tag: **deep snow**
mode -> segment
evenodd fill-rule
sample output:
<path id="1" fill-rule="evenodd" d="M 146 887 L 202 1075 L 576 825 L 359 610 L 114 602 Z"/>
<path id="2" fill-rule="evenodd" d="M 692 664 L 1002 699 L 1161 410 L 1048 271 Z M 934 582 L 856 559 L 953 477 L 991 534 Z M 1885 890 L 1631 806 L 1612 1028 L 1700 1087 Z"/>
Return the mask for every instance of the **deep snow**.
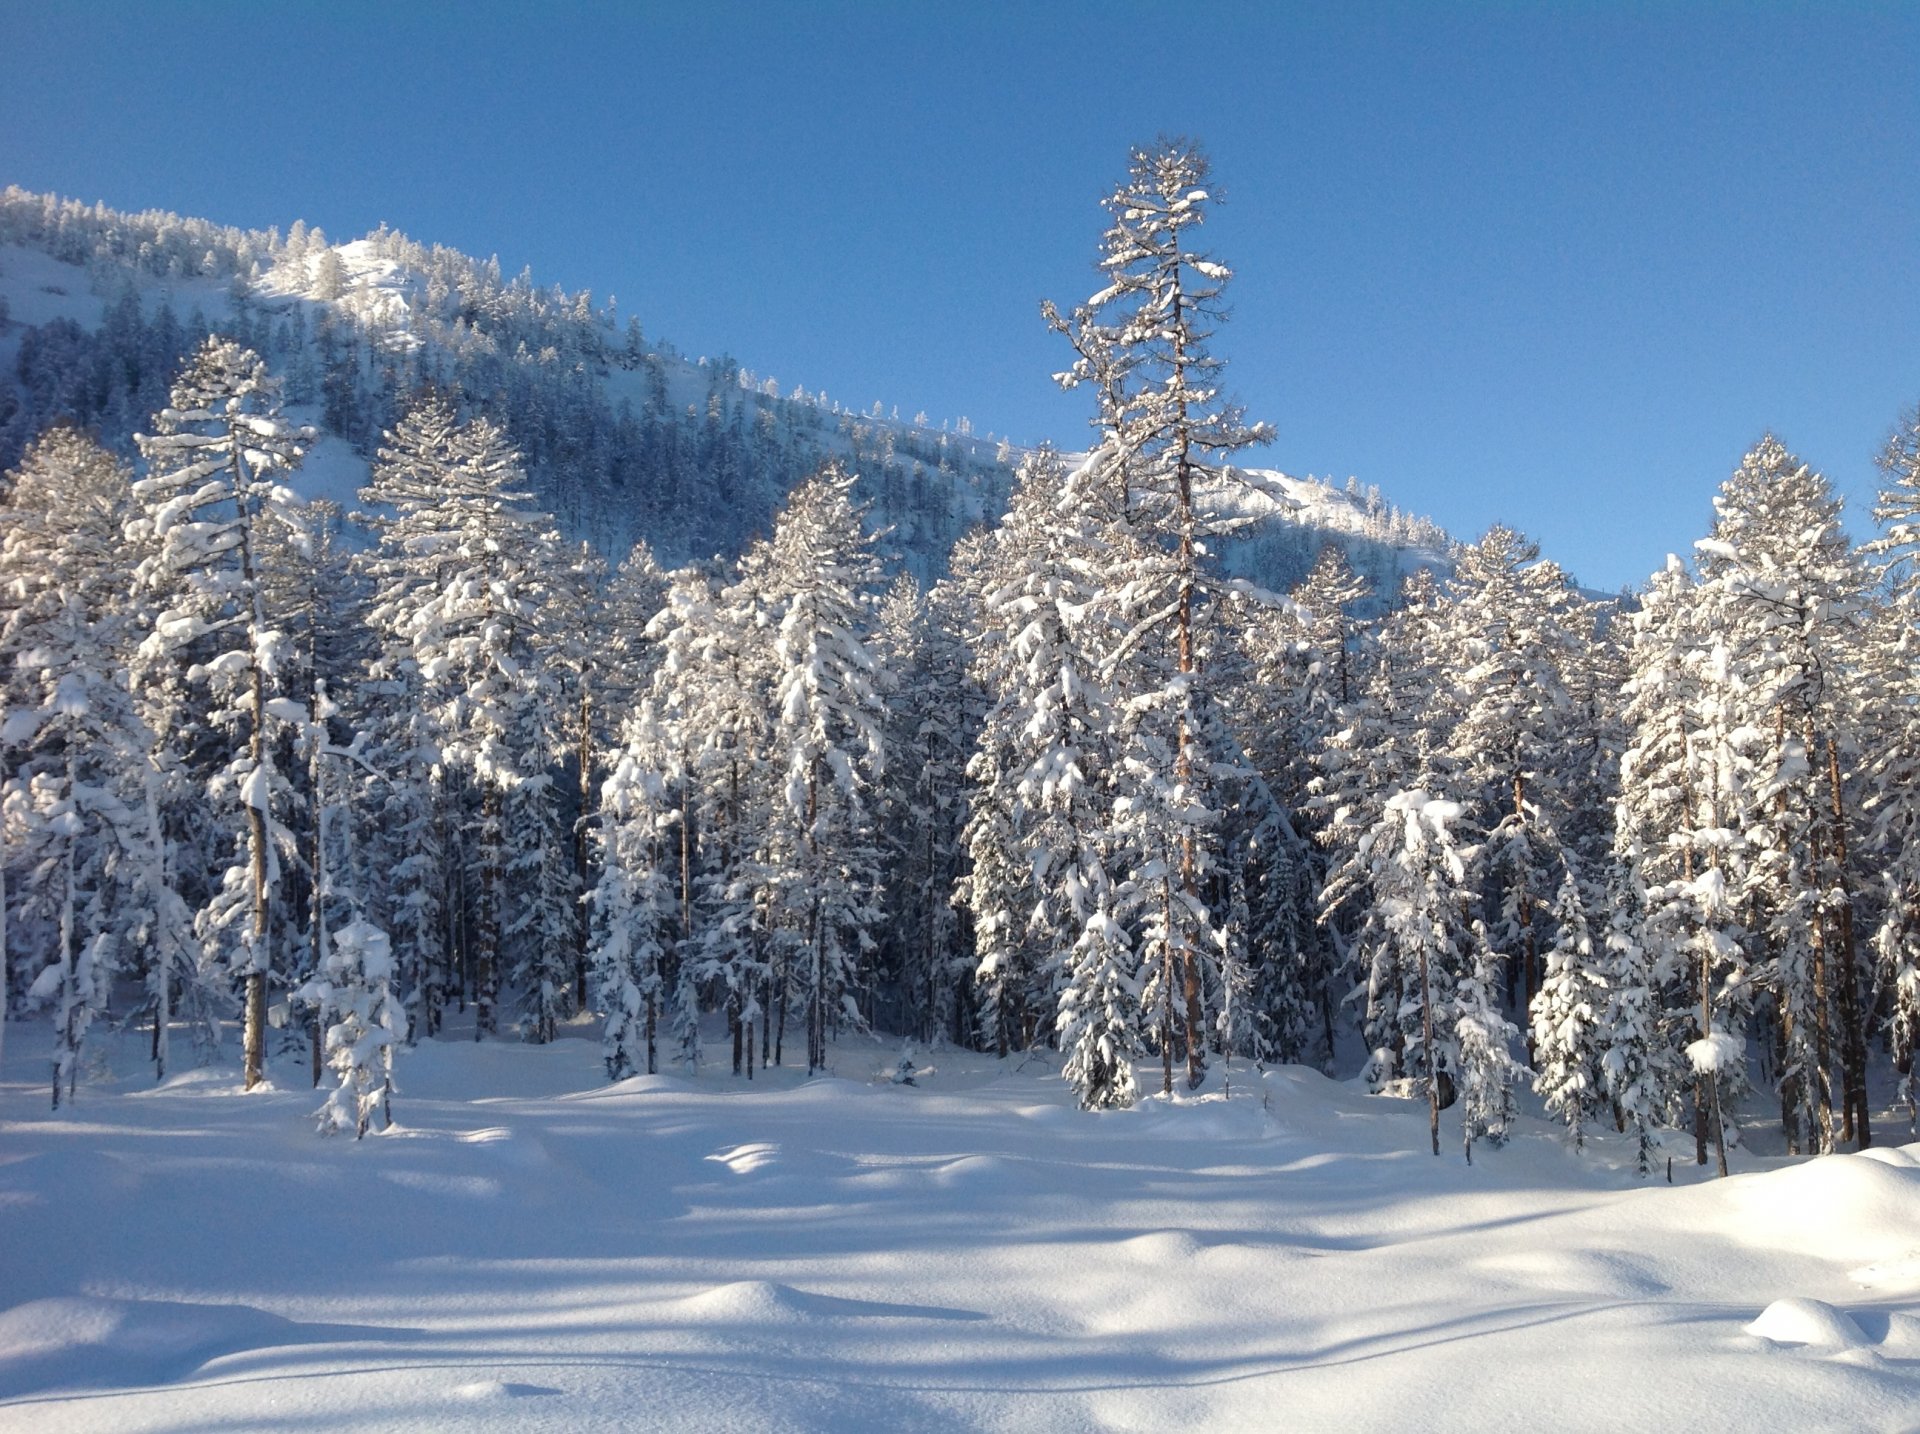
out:
<path id="1" fill-rule="evenodd" d="M 360 1142 L 315 1136 L 297 1054 L 277 1061 L 271 1088 L 244 1095 L 230 1066 L 146 1082 L 133 1034 L 57 1116 L 46 1110 L 44 1028 L 11 1028 L 0 1088 L 0 1429 L 25 1431 L 421 1429 L 1920 1429 L 1920 1145 L 1792 1165 L 1736 1151 L 1736 1177 L 1712 1182 L 1676 1146 L 1675 1185 L 1635 1179 L 1608 1140 L 1578 1156 L 1536 1120 L 1503 1150 L 1428 1155 L 1423 1104 L 1365 1095 L 1300 1068 L 1231 1071 L 1230 1090 L 1098 1116 L 1076 1113 L 1050 1062 L 919 1051 L 920 1084 L 892 1084 L 898 1044 L 844 1041 L 827 1079 L 779 1069 L 747 1085 L 717 1069 L 604 1084 L 587 1027 L 548 1047 L 441 1040 L 401 1056 L 395 1130 Z"/>

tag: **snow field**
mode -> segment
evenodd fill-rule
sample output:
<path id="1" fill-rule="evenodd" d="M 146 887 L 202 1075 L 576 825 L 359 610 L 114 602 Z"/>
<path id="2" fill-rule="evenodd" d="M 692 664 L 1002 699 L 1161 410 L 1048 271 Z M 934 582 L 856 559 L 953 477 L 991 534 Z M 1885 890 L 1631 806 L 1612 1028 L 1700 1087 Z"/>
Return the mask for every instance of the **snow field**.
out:
<path id="1" fill-rule="evenodd" d="M 1531 1119 L 1505 1150 L 1428 1156 L 1420 1104 L 1365 1096 L 1301 1068 L 1231 1072 L 1231 1090 L 1095 1116 L 1077 1114 L 1051 1065 L 942 1051 L 924 1086 L 889 1082 L 897 1047 L 858 1041 L 835 1049 L 836 1079 L 777 1069 L 749 1086 L 716 1071 L 597 1084 L 598 1042 L 430 1044 L 401 1058 L 397 1130 L 359 1142 L 315 1137 L 296 1056 L 250 1097 L 226 1068 L 143 1085 L 135 1038 L 58 1119 L 43 1110 L 44 1031 L 10 1032 L 0 1111 L 0 1430 L 823 1429 L 1908 1429 L 1920 1427 L 1920 1146 L 1753 1171 L 1720 1184 L 1676 1161 L 1676 1187 L 1634 1181 L 1605 1139 L 1584 1159 Z"/>

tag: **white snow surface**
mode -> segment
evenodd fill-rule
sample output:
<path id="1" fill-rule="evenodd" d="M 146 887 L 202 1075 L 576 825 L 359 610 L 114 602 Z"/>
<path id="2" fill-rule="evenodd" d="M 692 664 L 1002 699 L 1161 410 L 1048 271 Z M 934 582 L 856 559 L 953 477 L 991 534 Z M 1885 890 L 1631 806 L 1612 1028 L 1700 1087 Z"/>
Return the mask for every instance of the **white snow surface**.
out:
<path id="1" fill-rule="evenodd" d="M 1095 1116 L 1077 1113 L 1050 1062 L 919 1051 L 924 1080 L 896 1085 L 897 1043 L 842 1042 L 828 1078 L 777 1069 L 748 1084 L 717 1069 L 604 1084 L 591 1026 L 544 1047 L 444 1039 L 400 1055 L 396 1130 L 361 1141 L 315 1136 L 300 1056 L 279 1058 L 266 1088 L 247 1096 L 230 1066 L 147 1082 L 131 1032 L 58 1115 L 45 1109 L 46 1030 L 12 1029 L 0 1078 L 0 1430 L 948 1430 L 952 1429 L 1899 1430 L 1920 1427 L 1920 1145 L 1792 1164 L 1735 1151 L 1744 1173 L 1714 1182 L 1676 1147 L 1674 1183 L 1636 1180 L 1605 1134 L 1581 1157 L 1531 1118 L 1507 1147 L 1461 1159 L 1456 1109 L 1442 1159 L 1428 1155 L 1424 1103 L 1370 1096 L 1301 1068 L 1237 1069 L 1201 1094 Z"/>

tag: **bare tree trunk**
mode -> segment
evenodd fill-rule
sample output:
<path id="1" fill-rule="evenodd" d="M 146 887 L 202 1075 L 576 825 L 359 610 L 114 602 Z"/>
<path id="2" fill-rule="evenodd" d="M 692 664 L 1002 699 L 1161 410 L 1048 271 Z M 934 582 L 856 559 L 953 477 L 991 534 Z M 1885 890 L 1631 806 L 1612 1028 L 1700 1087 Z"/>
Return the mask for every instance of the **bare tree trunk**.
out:
<path id="1" fill-rule="evenodd" d="M 579 809 L 573 841 L 577 887 L 583 898 L 588 892 L 591 861 L 589 826 L 593 796 L 592 694 L 584 663 L 580 675 L 580 699 L 577 711 L 576 760 L 579 777 Z M 584 1012 L 588 1007 L 589 930 L 584 911 L 576 910 L 574 920 L 576 948 L 575 957 L 575 1011 Z"/>
<path id="2" fill-rule="evenodd" d="M 163 933 L 153 948 L 153 959 L 159 966 L 155 1005 L 152 1058 L 156 1068 L 156 1081 L 165 1079 L 170 1052 L 171 986 L 171 936 Z M 159 815 L 158 790 L 158 748 L 149 751 L 143 779 L 148 838 L 153 848 L 153 859 L 161 864 L 161 874 L 169 890 L 172 884 L 171 859 Z M 4 932 L 4 900 L 0 898 L 0 933 Z M 4 862 L 0 860 L 0 879 L 3 879 Z M 0 995 L 5 992 L 4 982 L 0 980 Z"/>
<path id="3" fill-rule="evenodd" d="M 1700 1109 L 1703 1118 L 1710 1121 L 1712 1137 L 1716 1154 L 1718 1174 L 1724 1178 L 1728 1173 L 1724 1129 L 1718 1089 L 1717 1068 L 1702 1073 L 1701 1079 L 1706 1098 Z M 1713 1034 L 1711 999 L 1711 964 L 1709 954 L 1703 949 L 1700 970 L 1701 1026 L 1704 1040 Z M 1705 1150 L 1701 1148 L 1699 1162 L 1705 1164 Z"/>
<path id="4" fill-rule="evenodd" d="M 475 1041 L 497 1030 L 497 1013 L 499 945 L 504 903 L 503 836 L 503 796 L 497 781 L 487 780 L 483 788 L 481 834 L 483 846 L 480 902 L 477 914 L 479 927 L 474 944 L 474 967 Z"/>
<path id="5" fill-rule="evenodd" d="M 1430 1111 L 1430 1135 L 1433 1156 L 1438 1157 L 1440 1153 L 1439 1125 L 1440 1105 L 1440 1090 L 1438 1073 L 1435 1067 L 1435 1045 L 1433 1029 L 1433 996 L 1428 952 L 1423 945 L 1419 955 L 1419 972 L 1423 990 L 1422 1009 L 1422 1037 Z"/>
<path id="6" fill-rule="evenodd" d="M 245 991 L 245 1010 L 243 1040 L 244 1088 L 252 1090 L 264 1079 L 265 1034 L 267 1018 L 266 984 L 269 965 L 268 835 L 264 803 L 271 798 L 263 786 L 248 803 L 249 865 L 252 912 Z M 250 660 L 251 773 L 260 774 L 265 760 L 265 711 L 264 678 L 257 654 Z"/>
<path id="7" fill-rule="evenodd" d="M 1831 993 L 1828 979 L 1824 901 L 1815 900 L 1808 923 L 1816 1068 L 1812 1075 L 1816 1109 L 1818 1153 L 1831 1153 L 1835 1148 L 1832 1090 L 1832 1046 L 1830 1030 Z M 1810 814 L 1808 843 L 1805 855 L 1807 879 L 1817 888 L 1823 884 L 1823 845 L 1818 814 Z M 1819 760 L 1810 718 L 1806 717 L 1804 733 L 1809 764 Z"/>
<path id="8" fill-rule="evenodd" d="M 1783 1073 L 1780 1082 L 1783 1133 L 1788 1154 L 1801 1154 L 1801 1130 L 1800 1113 L 1802 1097 L 1798 1072 L 1790 1070 L 1793 1046 L 1793 1015 L 1786 1001 L 1780 1001 L 1777 1010 L 1776 1037 L 1779 1064 Z"/>
<path id="9" fill-rule="evenodd" d="M 1843 1084 L 1848 1133 L 1862 1150 L 1869 1148 L 1872 1141 L 1866 1082 L 1867 1046 L 1859 986 L 1843 796 L 1837 743 L 1830 738 L 1827 745 L 1829 786 L 1835 868 L 1835 888 L 1839 895 L 1838 918 L 1840 1009 L 1843 1031 Z"/>
<path id="10" fill-rule="evenodd" d="M 311 885 L 309 928 L 310 957 L 314 978 L 318 977 L 325 957 L 327 939 L 325 901 L 327 887 L 325 842 L 327 818 L 323 734 L 316 730 L 312 736 L 309 779 L 313 806 L 312 847 L 310 855 Z M 311 1085 L 317 1089 L 323 1076 L 325 1024 L 322 1006 L 316 1000 L 309 1017 Z M 320 721 L 317 708 L 310 716 L 315 723 Z"/>

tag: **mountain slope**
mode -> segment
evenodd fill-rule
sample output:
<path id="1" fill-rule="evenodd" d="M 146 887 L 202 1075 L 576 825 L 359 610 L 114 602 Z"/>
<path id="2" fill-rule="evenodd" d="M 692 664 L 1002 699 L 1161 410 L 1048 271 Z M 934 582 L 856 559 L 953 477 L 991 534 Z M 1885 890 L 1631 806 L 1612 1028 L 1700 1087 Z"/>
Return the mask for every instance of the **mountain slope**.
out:
<path id="1" fill-rule="evenodd" d="M 859 473 L 872 524 L 888 529 L 894 559 L 925 580 L 940 573 L 957 537 L 1003 510 L 1019 449 L 955 425 L 856 412 L 753 373 L 729 357 L 691 359 L 590 296 L 537 285 L 528 272 L 506 280 L 497 265 L 385 230 L 338 246 L 298 222 L 288 232 L 236 230 L 164 213 L 128 214 L 10 188 L 0 197 L 0 467 L 11 466 L 35 432 L 61 418 L 93 427 L 122 451 L 160 405 L 182 356 L 214 329 L 257 349 L 285 380 L 290 408 L 323 432 L 299 481 L 305 492 L 350 508 L 379 440 L 420 384 L 437 384 L 504 424 L 524 456 L 534 489 L 568 534 L 616 557 L 643 537 L 669 562 L 738 549 L 764 531 L 788 489 L 830 459 Z M 1221 555 L 1233 572 L 1279 588 L 1298 580 L 1323 542 L 1337 540 L 1383 594 L 1413 565 L 1446 563 L 1451 541 L 1433 524 L 1396 513 L 1378 496 L 1275 473 L 1266 476 L 1292 500 L 1234 499 L 1253 521 Z"/>

